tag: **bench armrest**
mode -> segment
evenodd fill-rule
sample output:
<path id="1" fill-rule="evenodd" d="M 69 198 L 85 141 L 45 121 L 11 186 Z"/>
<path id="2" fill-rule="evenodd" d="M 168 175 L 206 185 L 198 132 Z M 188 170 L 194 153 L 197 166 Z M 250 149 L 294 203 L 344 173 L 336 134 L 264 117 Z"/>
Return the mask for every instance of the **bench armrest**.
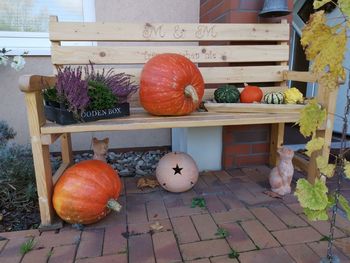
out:
<path id="1" fill-rule="evenodd" d="M 53 86 L 55 85 L 57 80 L 55 76 L 51 76 L 31 75 L 21 75 L 19 79 L 19 87 L 22 92 L 30 92 L 39 91 L 49 86 Z"/>

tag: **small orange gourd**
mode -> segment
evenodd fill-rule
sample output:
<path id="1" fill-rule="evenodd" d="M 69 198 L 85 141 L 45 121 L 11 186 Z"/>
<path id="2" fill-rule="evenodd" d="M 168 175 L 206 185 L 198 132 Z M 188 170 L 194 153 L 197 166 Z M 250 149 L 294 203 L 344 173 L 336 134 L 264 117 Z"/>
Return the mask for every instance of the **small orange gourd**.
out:
<path id="1" fill-rule="evenodd" d="M 121 181 L 116 171 L 111 166 L 104 162 L 99 160 L 87 160 L 76 164 L 66 170 L 59 179 L 55 186 L 53 196 L 53 206 L 59 216 L 65 221 L 73 224 L 77 223 L 84 224 L 90 224 L 96 222 L 106 216 L 111 210 L 120 211 L 121 207 L 117 200 L 120 194 L 122 187 Z"/>

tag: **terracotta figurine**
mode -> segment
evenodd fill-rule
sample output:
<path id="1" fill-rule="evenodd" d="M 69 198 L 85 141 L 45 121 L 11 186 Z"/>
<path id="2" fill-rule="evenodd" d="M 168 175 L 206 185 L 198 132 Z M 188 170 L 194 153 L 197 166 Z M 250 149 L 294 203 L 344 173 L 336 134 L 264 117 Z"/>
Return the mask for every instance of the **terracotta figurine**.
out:
<path id="1" fill-rule="evenodd" d="M 94 153 L 93 158 L 93 159 L 102 161 L 107 162 L 106 157 L 106 156 L 108 149 L 109 138 L 105 138 L 101 140 L 98 140 L 98 139 L 94 137 L 92 140 L 92 148 Z"/>
<path id="2" fill-rule="evenodd" d="M 290 187 L 294 171 L 294 168 L 292 163 L 292 159 L 294 155 L 294 151 L 286 147 L 283 147 L 277 150 L 280 156 L 280 160 L 278 165 L 271 170 L 269 177 L 269 181 L 271 186 L 271 190 L 276 193 L 283 196 L 283 195 L 291 193 L 291 187 Z"/>

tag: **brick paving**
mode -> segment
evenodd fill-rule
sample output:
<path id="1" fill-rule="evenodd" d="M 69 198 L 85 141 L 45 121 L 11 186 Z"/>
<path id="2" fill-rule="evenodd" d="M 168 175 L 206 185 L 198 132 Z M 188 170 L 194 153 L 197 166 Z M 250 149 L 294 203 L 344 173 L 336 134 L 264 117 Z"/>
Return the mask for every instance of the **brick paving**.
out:
<path id="1" fill-rule="evenodd" d="M 203 172 L 195 188 L 185 193 L 175 194 L 159 189 L 146 189 L 142 191 L 136 188 L 137 178 L 124 178 L 125 194 L 119 199 L 125 208 L 118 214 L 112 213 L 98 223 L 87 226 L 81 231 L 67 224 L 61 230 L 41 232 L 33 230 L 16 232 L 0 233 L 0 263 L 38 263 L 42 262 L 55 263 L 101 263 L 105 262 L 122 263 L 174 263 L 178 262 L 195 263 L 267 263 L 286 263 L 290 262 L 305 263 L 319 262 L 320 258 L 326 255 L 327 242 L 323 241 L 329 230 L 329 222 L 308 222 L 294 195 L 288 195 L 281 199 L 271 198 L 263 193 L 268 186 L 269 167 L 259 166 L 226 171 Z M 350 262 L 350 222 L 339 214 L 335 231 L 335 252 L 343 262 Z M 20 252 L 20 246 L 29 239 L 34 239 L 34 248 L 23 256 Z M 191 208 L 192 197 L 203 197 L 206 201 L 206 208 Z M 219 228 L 226 230 L 228 235 L 224 237 L 217 234 Z M 153 229 L 155 223 L 162 225 L 162 229 Z M 238 258 L 231 258 L 234 252 L 238 253 Z M 294 178 L 300 177 L 299 172 Z"/>

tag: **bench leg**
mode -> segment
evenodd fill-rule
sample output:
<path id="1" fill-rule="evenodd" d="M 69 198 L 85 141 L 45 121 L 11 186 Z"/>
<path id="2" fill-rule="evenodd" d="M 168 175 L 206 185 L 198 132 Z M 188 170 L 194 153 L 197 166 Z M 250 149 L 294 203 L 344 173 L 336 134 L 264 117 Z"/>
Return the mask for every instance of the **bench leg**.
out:
<path id="1" fill-rule="evenodd" d="M 283 123 L 278 123 L 276 124 L 272 124 L 271 127 L 270 144 L 270 148 L 269 165 L 272 167 L 276 166 L 278 162 L 279 157 L 277 151 L 278 148 L 283 144 L 284 138 L 284 132 L 285 124 Z"/>
<path id="2" fill-rule="evenodd" d="M 69 133 L 63 133 L 61 137 L 61 148 L 62 158 L 62 162 L 68 164 L 73 164 L 73 155 L 72 151 L 71 134 Z"/>

